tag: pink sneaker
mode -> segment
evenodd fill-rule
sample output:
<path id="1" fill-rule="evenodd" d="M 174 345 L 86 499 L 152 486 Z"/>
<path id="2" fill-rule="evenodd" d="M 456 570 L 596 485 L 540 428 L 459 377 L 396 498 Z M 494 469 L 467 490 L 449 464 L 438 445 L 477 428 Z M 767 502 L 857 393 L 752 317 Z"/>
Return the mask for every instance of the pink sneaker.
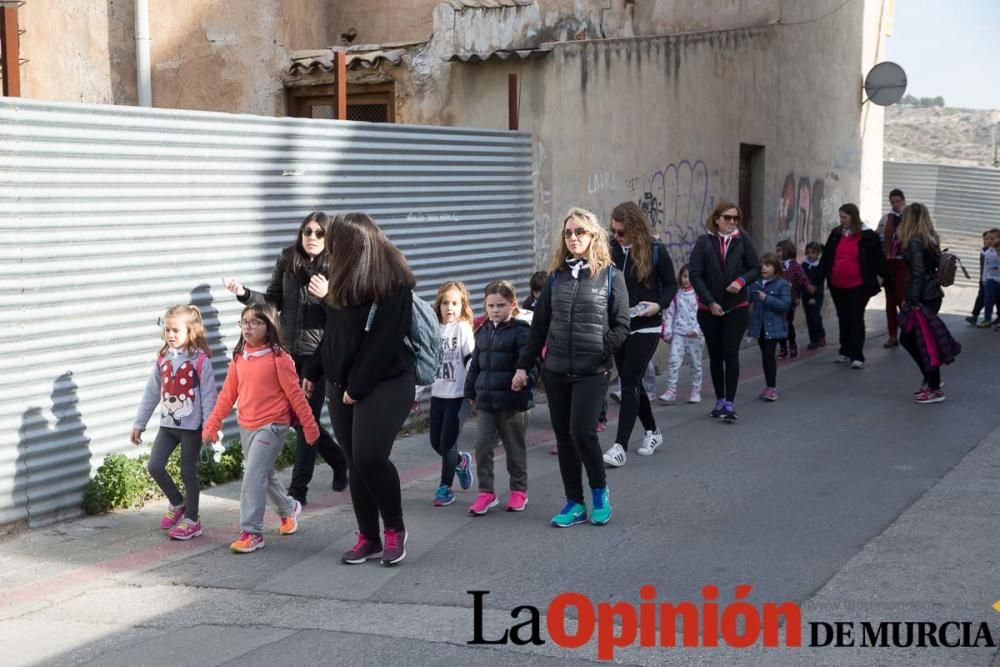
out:
<path id="1" fill-rule="evenodd" d="M 599 421 L 595 427 L 597 432 L 605 432 L 607 427 L 606 422 L 600 421 Z"/>
<path id="2" fill-rule="evenodd" d="M 200 522 L 193 522 L 189 519 L 184 518 L 175 527 L 168 532 L 169 538 L 177 540 L 185 541 L 201 535 L 202 535 L 202 527 Z"/>
<path id="3" fill-rule="evenodd" d="M 558 455 L 558 445 L 554 445 L 550 448 L 549 453 L 550 455 L 554 455 L 554 456 Z"/>
<path id="4" fill-rule="evenodd" d="M 762 400 L 772 402 L 777 400 L 778 398 L 777 390 L 775 388 L 767 387 L 763 389 L 759 396 Z"/>
<path id="5" fill-rule="evenodd" d="M 161 530 L 169 531 L 170 529 L 174 528 L 183 517 L 185 509 L 184 505 L 177 507 L 170 506 L 161 520 L 160 525 Z"/>
<path id="6" fill-rule="evenodd" d="M 527 492 L 516 490 L 511 492 L 508 503 L 506 507 L 506 511 L 511 512 L 519 512 L 524 510 L 528 501 Z"/>
<path id="7" fill-rule="evenodd" d="M 499 501 L 496 495 L 492 493 L 481 492 L 469 508 L 469 513 L 480 516 L 486 514 L 491 509 L 499 505 Z"/>

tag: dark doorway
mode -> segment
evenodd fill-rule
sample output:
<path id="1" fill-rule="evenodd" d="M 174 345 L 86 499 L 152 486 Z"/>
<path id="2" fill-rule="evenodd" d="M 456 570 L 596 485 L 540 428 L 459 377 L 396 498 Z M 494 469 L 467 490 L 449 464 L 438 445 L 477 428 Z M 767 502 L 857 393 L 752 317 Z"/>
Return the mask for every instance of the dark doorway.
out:
<path id="1" fill-rule="evenodd" d="M 745 218 L 744 225 L 752 238 L 758 230 L 758 224 L 762 224 L 764 220 L 764 146 L 740 143 L 739 179 L 739 205 Z"/>

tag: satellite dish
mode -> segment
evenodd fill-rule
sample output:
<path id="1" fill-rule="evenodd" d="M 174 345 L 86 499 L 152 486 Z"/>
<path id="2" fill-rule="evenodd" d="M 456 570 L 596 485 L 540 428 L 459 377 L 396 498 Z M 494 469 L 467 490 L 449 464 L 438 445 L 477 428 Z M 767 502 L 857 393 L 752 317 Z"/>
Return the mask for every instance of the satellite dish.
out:
<path id="1" fill-rule="evenodd" d="M 899 101 L 905 93 L 907 81 L 905 71 L 897 63 L 887 61 L 878 64 L 872 68 L 865 79 L 864 88 L 869 100 L 880 106 L 889 106 Z"/>

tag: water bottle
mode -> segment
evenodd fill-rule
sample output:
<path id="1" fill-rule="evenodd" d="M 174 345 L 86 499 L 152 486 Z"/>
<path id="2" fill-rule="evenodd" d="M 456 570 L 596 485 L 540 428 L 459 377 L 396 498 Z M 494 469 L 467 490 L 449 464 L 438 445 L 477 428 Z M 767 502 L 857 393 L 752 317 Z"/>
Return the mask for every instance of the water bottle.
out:
<path id="1" fill-rule="evenodd" d="M 640 317 L 647 309 L 647 304 L 642 303 L 632 307 L 628 311 L 630 318 Z"/>

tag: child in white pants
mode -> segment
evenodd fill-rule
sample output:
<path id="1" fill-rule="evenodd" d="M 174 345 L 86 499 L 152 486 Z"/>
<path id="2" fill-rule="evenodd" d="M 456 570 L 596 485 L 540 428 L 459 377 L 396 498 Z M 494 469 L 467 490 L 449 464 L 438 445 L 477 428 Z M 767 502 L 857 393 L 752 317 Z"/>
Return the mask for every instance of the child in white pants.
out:
<path id="1" fill-rule="evenodd" d="M 671 404 L 676 401 L 679 372 L 685 358 L 690 359 L 692 387 L 688 403 L 699 403 L 701 399 L 701 391 L 703 375 L 702 353 L 704 344 L 704 336 L 697 322 L 698 298 L 690 282 L 687 264 L 680 269 L 678 276 L 678 283 L 680 288 L 665 313 L 661 335 L 664 341 L 671 345 L 667 374 L 668 389 L 658 397 L 660 401 Z"/>

